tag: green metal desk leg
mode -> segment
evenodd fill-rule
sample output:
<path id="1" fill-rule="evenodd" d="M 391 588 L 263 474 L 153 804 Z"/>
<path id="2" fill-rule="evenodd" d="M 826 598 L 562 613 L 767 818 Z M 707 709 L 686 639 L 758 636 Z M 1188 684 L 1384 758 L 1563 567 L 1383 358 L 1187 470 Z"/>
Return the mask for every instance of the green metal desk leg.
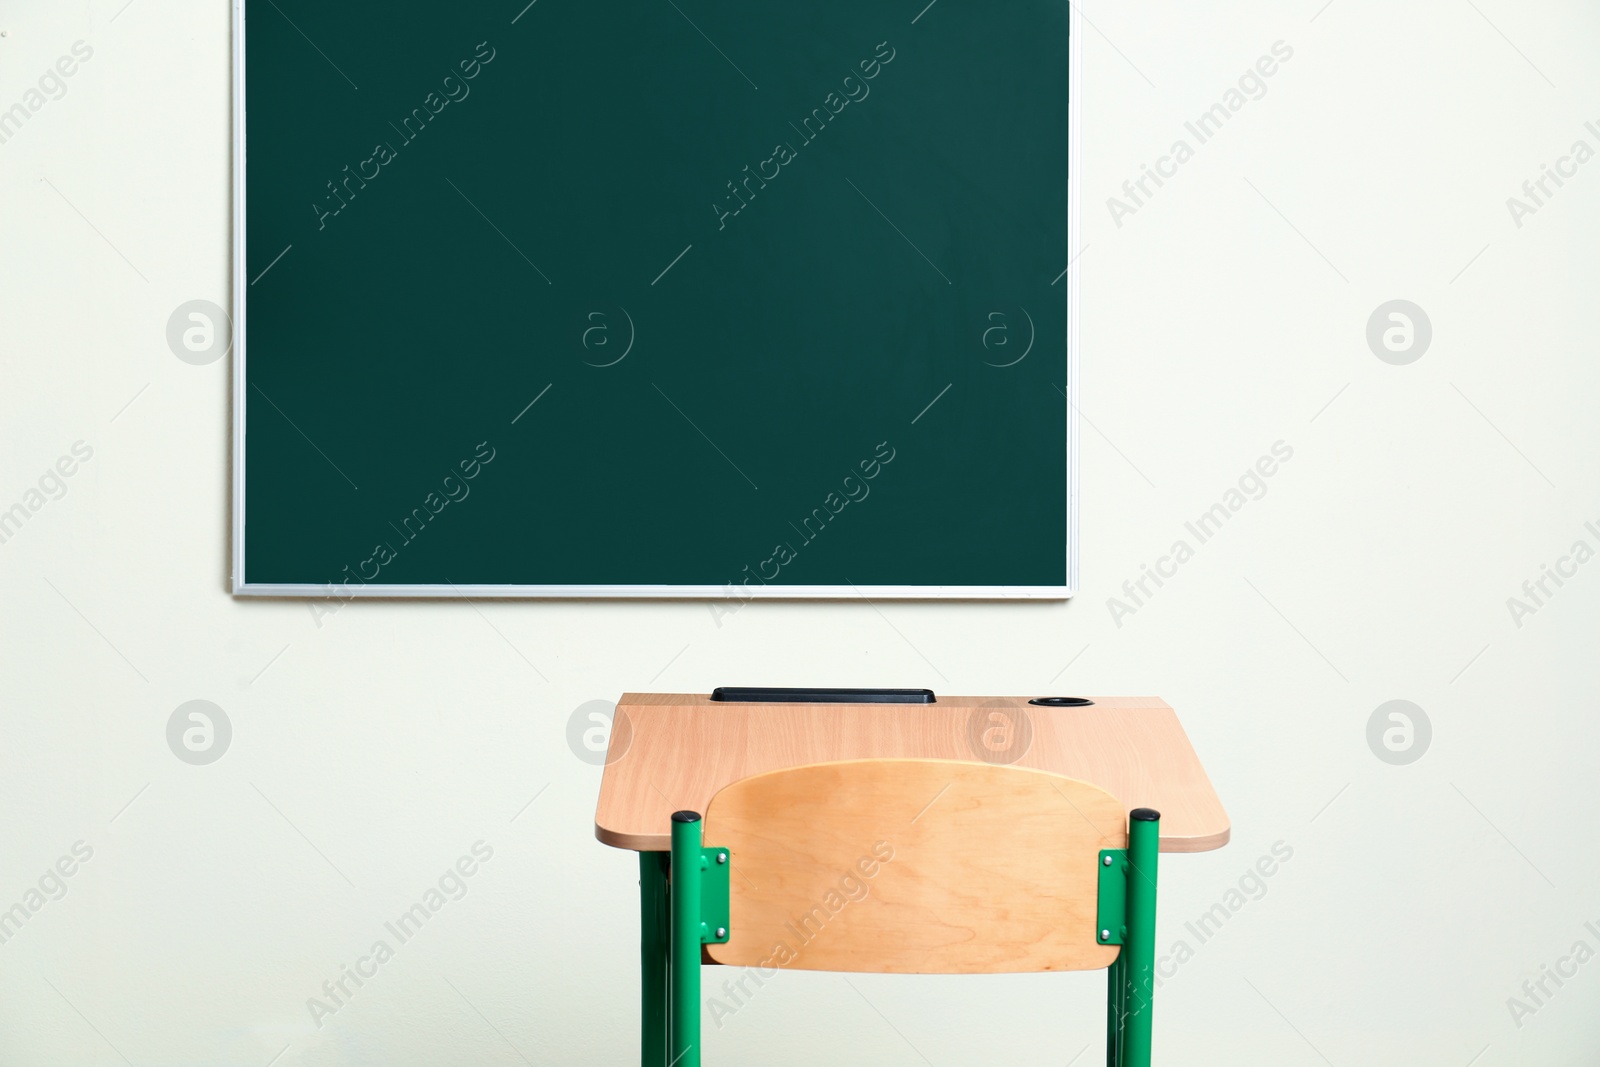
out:
<path id="1" fill-rule="evenodd" d="M 1159 812 L 1146 808 L 1137 808 L 1130 813 L 1128 857 L 1129 863 L 1126 917 L 1127 932 L 1123 950 L 1125 1003 L 1122 1067 L 1150 1067 L 1152 1050 L 1152 1027 L 1156 917 L 1156 891 L 1159 842 Z"/>
<path id="2" fill-rule="evenodd" d="M 1124 1022 L 1126 1007 L 1124 1002 L 1125 984 L 1124 974 L 1126 957 L 1120 950 L 1119 955 L 1107 970 L 1108 984 L 1107 996 L 1108 1008 L 1107 1031 L 1107 1067 L 1122 1067 L 1122 1053 Z"/>
<path id="3" fill-rule="evenodd" d="M 641 1031 L 641 1067 L 667 1067 L 668 951 L 669 940 L 667 875 L 669 855 L 661 852 L 640 852 L 640 870 L 641 987 L 642 992 Z"/>
<path id="4" fill-rule="evenodd" d="M 671 888 L 670 896 L 671 928 L 670 953 L 670 1062 L 673 1067 L 700 1067 L 700 1011 L 701 947 L 703 943 L 702 892 L 703 845 L 701 815 L 690 811 L 678 811 L 672 815 Z"/>

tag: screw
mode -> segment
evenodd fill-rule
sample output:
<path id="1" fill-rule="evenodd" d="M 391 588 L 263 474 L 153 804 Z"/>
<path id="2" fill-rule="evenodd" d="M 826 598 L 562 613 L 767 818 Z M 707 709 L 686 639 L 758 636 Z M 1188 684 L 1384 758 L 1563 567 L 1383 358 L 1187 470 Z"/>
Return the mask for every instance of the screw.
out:
<path id="1" fill-rule="evenodd" d="M 727 929 L 724 927 L 718 927 L 716 930 L 716 937 L 720 939 L 727 937 Z"/>
<path id="2" fill-rule="evenodd" d="M 1102 941 L 1108 941 L 1110 936 L 1110 931 L 1107 929 L 1103 929 L 1100 934 Z"/>
<path id="3" fill-rule="evenodd" d="M 1109 855 L 1106 855 L 1103 860 L 1105 866 L 1111 866 L 1113 862 L 1113 857 Z"/>
<path id="4" fill-rule="evenodd" d="M 718 864 L 725 864 L 728 859 L 728 854 L 725 852 L 719 852 L 716 860 Z"/>

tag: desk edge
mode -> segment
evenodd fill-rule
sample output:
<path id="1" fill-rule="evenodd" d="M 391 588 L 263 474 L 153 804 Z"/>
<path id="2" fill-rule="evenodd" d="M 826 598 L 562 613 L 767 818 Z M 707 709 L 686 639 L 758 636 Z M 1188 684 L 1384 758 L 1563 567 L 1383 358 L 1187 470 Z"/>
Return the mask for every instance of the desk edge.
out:
<path id="1" fill-rule="evenodd" d="M 634 852 L 669 852 L 671 845 L 670 833 L 649 835 L 624 833 L 608 830 L 597 822 L 595 826 L 595 836 L 598 841 L 611 847 Z M 1228 844 L 1231 838 L 1231 825 L 1211 834 L 1186 837 L 1172 837 L 1163 835 L 1160 839 L 1159 851 L 1167 853 L 1198 853 L 1216 850 Z"/>

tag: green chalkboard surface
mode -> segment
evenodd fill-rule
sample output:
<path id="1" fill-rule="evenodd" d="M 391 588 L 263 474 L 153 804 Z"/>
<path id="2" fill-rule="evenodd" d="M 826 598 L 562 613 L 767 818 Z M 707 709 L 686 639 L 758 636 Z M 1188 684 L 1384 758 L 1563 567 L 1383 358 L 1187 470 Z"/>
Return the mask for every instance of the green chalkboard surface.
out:
<path id="1" fill-rule="evenodd" d="M 1068 4 L 1063 0 L 816 0 L 798 5 L 689 0 L 326 3 L 250 0 L 239 28 L 243 117 L 236 302 L 236 593 L 280 595 L 701 595 L 1066 595 L 1069 579 Z"/>

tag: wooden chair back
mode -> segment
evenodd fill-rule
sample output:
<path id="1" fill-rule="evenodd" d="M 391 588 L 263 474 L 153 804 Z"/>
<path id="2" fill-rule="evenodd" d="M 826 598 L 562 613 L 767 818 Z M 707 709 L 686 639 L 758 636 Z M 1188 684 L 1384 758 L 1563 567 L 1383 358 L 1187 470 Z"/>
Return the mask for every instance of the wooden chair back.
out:
<path id="1" fill-rule="evenodd" d="M 712 797 L 705 818 L 704 845 L 730 850 L 730 940 L 706 948 L 718 963 L 755 967 L 902 973 L 982 973 L 1100 969 L 1116 960 L 1118 947 L 1100 943 L 1096 926 L 1100 849 L 1127 847 L 1127 811 L 1117 799 L 1096 786 L 1052 773 L 1021 767 L 929 759 L 870 759 L 812 764 L 755 775 L 726 786 Z"/>

